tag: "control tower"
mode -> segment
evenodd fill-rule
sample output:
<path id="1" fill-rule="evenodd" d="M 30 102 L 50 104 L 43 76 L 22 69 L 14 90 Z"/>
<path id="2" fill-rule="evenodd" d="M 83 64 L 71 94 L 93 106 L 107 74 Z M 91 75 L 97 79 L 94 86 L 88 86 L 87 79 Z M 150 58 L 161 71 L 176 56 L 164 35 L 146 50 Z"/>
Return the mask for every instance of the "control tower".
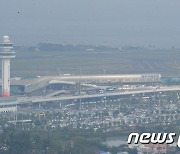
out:
<path id="1" fill-rule="evenodd" d="M 3 42 L 4 43 L 0 44 L 1 51 L 0 52 L 0 59 L 2 59 L 2 95 L 3 97 L 7 97 L 10 96 L 10 60 L 11 58 L 15 58 L 15 52 L 11 51 L 12 48 L 13 50 L 13 44 L 10 42 L 9 37 L 10 36 L 3 36 Z"/>

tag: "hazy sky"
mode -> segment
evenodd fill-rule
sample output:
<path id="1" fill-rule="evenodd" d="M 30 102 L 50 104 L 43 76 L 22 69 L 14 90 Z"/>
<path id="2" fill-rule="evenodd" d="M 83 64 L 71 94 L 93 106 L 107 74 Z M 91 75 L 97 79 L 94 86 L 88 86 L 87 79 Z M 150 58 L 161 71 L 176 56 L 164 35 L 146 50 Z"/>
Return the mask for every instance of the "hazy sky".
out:
<path id="1" fill-rule="evenodd" d="M 15 44 L 22 45 L 36 44 L 40 42 L 49 42 L 60 43 L 65 42 L 83 44 L 101 44 L 104 42 L 112 42 L 114 45 L 119 46 L 129 45 L 142 46 L 154 45 L 157 47 L 172 47 L 170 46 L 180 47 L 180 0 L 0 0 L 0 36 L 6 35 L 10 35 L 11 39 Z"/>

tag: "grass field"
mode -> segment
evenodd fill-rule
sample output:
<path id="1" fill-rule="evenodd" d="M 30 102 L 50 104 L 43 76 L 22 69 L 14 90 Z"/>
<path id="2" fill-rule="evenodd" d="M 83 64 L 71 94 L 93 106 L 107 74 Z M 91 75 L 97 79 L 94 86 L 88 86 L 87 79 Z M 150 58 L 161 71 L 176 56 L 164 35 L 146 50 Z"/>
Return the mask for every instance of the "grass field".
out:
<path id="1" fill-rule="evenodd" d="M 39 51 L 34 51 L 30 52 L 24 51 L 16 51 L 17 53 L 16 59 L 11 60 L 11 76 L 26 76 L 49 75 L 58 75 L 58 66 L 62 74 L 68 73 L 71 74 L 111 74 L 124 73 L 122 74 L 129 73 L 160 73 L 166 76 L 180 76 L 180 49 L 135 49 L 133 50 L 123 50 L 101 51 L 53 51 L 49 52 Z"/>

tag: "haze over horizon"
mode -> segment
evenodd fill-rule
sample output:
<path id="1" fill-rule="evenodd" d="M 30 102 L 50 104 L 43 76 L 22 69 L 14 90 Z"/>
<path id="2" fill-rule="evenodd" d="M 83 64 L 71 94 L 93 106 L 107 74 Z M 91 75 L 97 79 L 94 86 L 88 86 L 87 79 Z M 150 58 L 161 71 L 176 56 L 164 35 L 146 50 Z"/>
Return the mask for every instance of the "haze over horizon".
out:
<path id="1" fill-rule="evenodd" d="M 19 0 L 7 1 L 1 1 L 0 8 L 1 20 L 0 29 L 0 38 L 4 35 L 9 35 L 13 43 L 17 45 L 34 45 L 40 42 L 44 42 L 63 43 L 63 42 L 81 44 L 104 44 L 104 42 L 117 46 L 124 46 L 128 45 L 135 46 L 147 46 L 151 45 L 157 47 L 180 47 L 180 22 L 178 17 L 180 13 L 180 1 L 176 0 L 172 1 L 168 0 L 153 0 L 149 1 L 141 0 L 112 0 L 114 1 L 106 0 L 78 0 L 74 1 L 66 0 L 51 0 L 53 1 L 45 0 L 33 0 L 29 1 Z"/>

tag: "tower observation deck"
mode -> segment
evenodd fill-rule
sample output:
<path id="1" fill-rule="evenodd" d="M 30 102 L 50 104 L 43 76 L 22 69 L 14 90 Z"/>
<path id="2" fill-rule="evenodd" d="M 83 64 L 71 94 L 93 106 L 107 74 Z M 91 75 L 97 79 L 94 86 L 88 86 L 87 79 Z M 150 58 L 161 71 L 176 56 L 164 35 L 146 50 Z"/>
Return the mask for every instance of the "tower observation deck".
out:
<path id="1" fill-rule="evenodd" d="M 4 43 L 0 44 L 0 59 L 2 59 L 2 95 L 3 97 L 7 97 L 10 96 L 10 60 L 11 58 L 15 58 L 15 52 L 10 50 L 14 49 L 13 48 L 13 44 L 10 42 L 9 37 L 10 36 L 3 36 L 3 42 Z"/>

